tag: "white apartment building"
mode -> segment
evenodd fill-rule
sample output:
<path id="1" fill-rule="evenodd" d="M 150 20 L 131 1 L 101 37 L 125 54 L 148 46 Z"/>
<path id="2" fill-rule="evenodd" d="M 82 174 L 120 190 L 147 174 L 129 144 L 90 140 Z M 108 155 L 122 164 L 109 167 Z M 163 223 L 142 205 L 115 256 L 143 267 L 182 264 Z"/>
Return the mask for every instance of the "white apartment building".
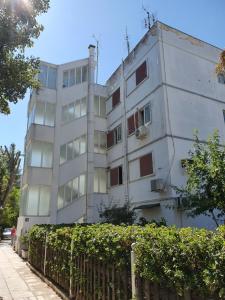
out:
<path id="1" fill-rule="evenodd" d="M 208 135 L 213 133 L 214 129 L 218 129 L 223 143 L 225 139 L 225 77 L 215 75 L 215 68 L 221 49 L 211 45 L 157 21 L 107 81 L 105 86 L 95 84 L 95 47 L 89 45 L 89 58 L 59 65 L 42 62 L 40 76 L 41 88 L 31 94 L 28 109 L 28 126 L 25 141 L 25 159 L 22 183 L 21 210 L 18 222 L 18 233 L 36 223 L 48 223 L 97 222 L 99 218 L 99 207 L 115 204 L 122 206 L 127 200 L 136 212 L 147 219 L 160 219 L 164 217 L 169 225 L 174 224 L 178 226 L 193 226 L 213 228 L 214 224 L 210 218 L 203 216 L 192 219 L 180 207 L 178 197 L 171 187 L 185 184 L 186 176 L 181 161 L 186 158 L 193 145 L 193 131 L 198 128 L 200 140 L 206 141 Z"/>

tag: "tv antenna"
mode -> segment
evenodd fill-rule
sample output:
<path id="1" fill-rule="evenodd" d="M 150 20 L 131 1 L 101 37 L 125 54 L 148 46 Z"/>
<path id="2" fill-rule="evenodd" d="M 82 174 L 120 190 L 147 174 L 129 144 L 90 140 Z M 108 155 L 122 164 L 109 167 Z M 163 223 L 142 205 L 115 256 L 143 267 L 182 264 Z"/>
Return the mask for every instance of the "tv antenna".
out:
<path id="1" fill-rule="evenodd" d="M 155 20 L 156 22 L 156 17 L 154 13 L 151 12 L 144 7 L 143 2 L 142 3 L 142 8 L 147 15 L 148 16 L 144 19 L 144 23 L 145 29 L 146 27 L 149 31 L 151 27 L 153 24 L 154 26 Z"/>
<path id="2" fill-rule="evenodd" d="M 126 25 L 126 30 L 125 37 L 126 43 L 128 54 L 129 56 L 130 50 L 130 45 L 129 38 L 127 30 L 127 26 Z"/>
<path id="3" fill-rule="evenodd" d="M 96 43 L 96 85 L 98 81 L 98 75 L 99 61 L 99 41 L 93 33 L 93 37 Z"/>

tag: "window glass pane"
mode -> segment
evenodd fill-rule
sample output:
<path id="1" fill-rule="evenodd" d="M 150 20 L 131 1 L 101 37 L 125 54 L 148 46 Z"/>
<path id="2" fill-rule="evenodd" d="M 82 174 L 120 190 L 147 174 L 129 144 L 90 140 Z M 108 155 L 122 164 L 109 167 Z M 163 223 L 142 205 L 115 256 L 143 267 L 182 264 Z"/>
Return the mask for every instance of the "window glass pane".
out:
<path id="1" fill-rule="evenodd" d="M 46 104 L 45 122 L 45 125 L 50 126 L 54 126 L 55 116 L 55 104 L 47 103 Z"/>
<path id="2" fill-rule="evenodd" d="M 59 210 L 60 209 L 64 206 L 64 186 L 60 186 L 62 187 L 59 187 L 58 194 L 58 205 L 57 205 Z"/>
<path id="3" fill-rule="evenodd" d="M 68 77 L 68 71 L 64 71 L 66 72 L 63 72 L 63 87 L 68 87 L 68 83 L 69 77 L 68 79 L 69 75 Z"/>
<path id="4" fill-rule="evenodd" d="M 99 175 L 99 193 L 106 193 L 106 173 L 105 169 L 99 168 L 99 173 L 98 171 Z"/>
<path id="5" fill-rule="evenodd" d="M 73 86 L 75 83 L 75 69 L 71 69 L 73 70 L 70 70 L 69 85 L 69 86 Z"/>
<path id="6" fill-rule="evenodd" d="M 39 215 L 41 216 L 45 216 L 49 215 L 50 196 L 50 191 L 49 187 L 41 187 L 40 190 L 39 208 Z"/>
<path id="7" fill-rule="evenodd" d="M 81 116 L 87 115 L 86 114 L 86 98 L 87 97 L 81 99 L 81 114 L 80 112 Z"/>
<path id="8" fill-rule="evenodd" d="M 36 103 L 35 116 L 35 123 L 38 124 L 43 125 L 44 123 L 45 106 L 45 103 L 38 102 Z"/>
<path id="9" fill-rule="evenodd" d="M 94 112 L 96 116 L 99 116 L 100 112 L 99 114 L 99 96 L 94 96 Z"/>
<path id="10" fill-rule="evenodd" d="M 75 118 L 79 118 L 80 116 L 80 100 L 77 100 L 75 103 Z"/>
<path id="11" fill-rule="evenodd" d="M 71 142 L 67 144 L 67 160 L 72 160 L 73 158 L 73 142 Z"/>
<path id="12" fill-rule="evenodd" d="M 82 69 L 82 82 L 86 82 L 87 80 L 87 66 L 83 66 Z"/>
<path id="13" fill-rule="evenodd" d="M 41 143 L 33 143 L 31 146 L 32 150 L 31 161 L 31 166 L 41 167 L 42 151 L 42 147 Z"/>
<path id="14" fill-rule="evenodd" d="M 57 69 L 52 67 L 49 67 L 48 70 L 48 88 L 52 89 L 56 89 L 56 79 Z"/>
<path id="15" fill-rule="evenodd" d="M 100 98 L 100 115 L 101 117 L 105 117 L 106 115 L 106 107 L 105 98 L 101 97 Z"/>
<path id="16" fill-rule="evenodd" d="M 75 139 L 77 140 L 74 140 L 74 147 L 73 145 L 74 149 L 74 157 L 77 157 L 80 153 L 80 147 L 79 146 L 80 142 L 79 144 L 79 139 Z"/>
<path id="17" fill-rule="evenodd" d="M 62 112 L 61 117 L 63 123 L 66 122 L 67 118 L 67 106 L 63 106 L 62 108 Z"/>
<path id="18" fill-rule="evenodd" d="M 52 166 L 52 161 L 53 155 L 52 150 L 53 152 L 52 148 L 52 144 L 48 143 L 42 143 L 42 167 L 46 167 L 51 168 Z"/>
<path id="19" fill-rule="evenodd" d="M 31 161 L 32 153 L 31 144 L 27 147 L 26 151 L 26 155 L 25 159 L 26 161 L 26 165 L 29 166 L 31 165 Z"/>
<path id="20" fill-rule="evenodd" d="M 38 212 L 38 208 L 39 194 L 39 187 L 29 187 L 28 193 L 27 210 L 26 208 L 27 214 L 28 215 L 32 215 L 37 216 Z"/>
<path id="21" fill-rule="evenodd" d="M 121 141 L 122 136 L 121 135 L 121 125 L 116 128 L 117 135 L 116 133 L 117 137 L 117 142 Z"/>
<path id="22" fill-rule="evenodd" d="M 94 152 L 97 153 L 99 152 L 99 133 L 100 132 L 96 131 L 94 133 Z"/>
<path id="23" fill-rule="evenodd" d="M 74 118 L 74 103 L 72 103 L 68 105 L 68 110 L 67 119 L 68 121 L 72 121 Z"/>
<path id="24" fill-rule="evenodd" d="M 67 205 L 71 203 L 72 189 L 72 181 L 71 181 L 65 184 L 65 205 Z"/>
<path id="25" fill-rule="evenodd" d="M 81 137 L 80 138 L 80 154 L 82 154 L 86 152 L 86 136 L 85 135 Z"/>
<path id="26" fill-rule="evenodd" d="M 85 193 L 85 184 L 86 186 L 85 179 L 85 175 L 80 175 L 79 180 L 80 178 L 79 183 L 79 190 L 80 196 L 84 195 Z"/>
<path id="27" fill-rule="evenodd" d="M 144 110 L 145 114 L 144 116 L 145 120 L 144 119 L 145 124 L 149 122 L 150 122 L 151 117 L 150 112 L 150 105 L 146 105 L 148 106 L 145 106 Z"/>
<path id="28" fill-rule="evenodd" d="M 43 87 L 46 87 L 47 81 L 47 75 L 48 67 L 45 65 L 41 65 L 40 68 L 40 73 L 38 74 L 38 78 L 40 82 Z"/>
<path id="29" fill-rule="evenodd" d="M 76 84 L 80 84 L 81 82 L 81 67 L 77 68 L 76 69 Z"/>
<path id="30" fill-rule="evenodd" d="M 64 161 L 65 163 L 67 159 L 66 154 L 66 144 L 65 144 L 61 146 L 60 149 L 60 164 L 64 163 Z"/>
<path id="31" fill-rule="evenodd" d="M 94 176 L 94 192 L 97 193 L 99 192 L 98 181 L 98 169 L 95 169 Z"/>
<path id="32" fill-rule="evenodd" d="M 100 137 L 99 146 L 99 152 L 104 154 L 106 151 L 106 134 L 104 132 L 100 132 L 99 139 Z"/>
<path id="33" fill-rule="evenodd" d="M 79 196 L 79 177 L 77 177 L 73 180 L 73 184 L 72 199 L 73 201 L 77 199 Z"/>

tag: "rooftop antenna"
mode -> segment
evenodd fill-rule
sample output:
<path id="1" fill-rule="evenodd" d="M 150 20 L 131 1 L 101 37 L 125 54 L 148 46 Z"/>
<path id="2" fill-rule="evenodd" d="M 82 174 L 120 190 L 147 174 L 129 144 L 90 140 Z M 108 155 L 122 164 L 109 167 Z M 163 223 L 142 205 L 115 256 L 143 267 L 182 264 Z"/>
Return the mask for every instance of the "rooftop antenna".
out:
<path id="1" fill-rule="evenodd" d="M 129 56 L 130 50 L 130 45 L 129 38 L 127 30 L 127 26 L 126 25 L 126 30 L 125 37 L 127 48 L 128 54 Z"/>
<path id="2" fill-rule="evenodd" d="M 151 27 L 153 24 L 154 26 L 154 24 L 156 20 L 156 15 L 145 8 L 143 4 L 143 0 L 142 2 L 142 8 L 147 15 L 148 16 L 144 19 L 144 23 L 145 29 L 146 27 L 149 31 Z"/>
<path id="3" fill-rule="evenodd" d="M 98 81 L 98 72 L 99 58 L 99 41 L 93 33 L 93 38 L 95 39 L 96 45 L 96 85 Z"/>

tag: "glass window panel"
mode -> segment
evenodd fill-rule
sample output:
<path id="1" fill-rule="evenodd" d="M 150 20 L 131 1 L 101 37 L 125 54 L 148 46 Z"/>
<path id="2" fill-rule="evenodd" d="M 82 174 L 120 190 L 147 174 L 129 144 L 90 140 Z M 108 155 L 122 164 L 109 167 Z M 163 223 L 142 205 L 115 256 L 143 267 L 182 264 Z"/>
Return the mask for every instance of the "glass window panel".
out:
<path id="1" fill-rule="evenodd" d="M 42 216 L 48 216 L 49 214 L 50 197 L 50 191 L 49 187 L 40 187 L 40 191 L 39 208 L 39 215 Z"/>
<path id="2" fill-rule="evenodd" d="M 57 205 L 58 209 L 60 209 L 64 207 L 64 186 L 60 186 L 62 187 L 59 187 L 58 194 L 58 201 Z"/>
<path id="3" fill-rule="evenodd" d="M 98 184 L 99 179 L 98 181 L 98 169 L 95 169 L 94 176 L 94 192 L 97 193 L 98 193 L 99 189 Z"/>
<path id="4" fill-rule="evenodd" d="M 84 195 L 85 193 L 85 188 L 86 184 L 85 175 L 80 175 L 79 180 L 79 190 L 80 196 Z"/>
<path id="5" fill-rule="evenodd" d="M 33 121 L 37 124 L 43 125 L 44 123 L 45 107 L 45 103 L 38 102 L 36 103 L 35 116 L 35 121 Z"/>
<path id="6" fill-rule="evenodd" d="M 38 212 L 39 193 L 39 187 L 29 187 L 28 194 L 27 205 L 26 209 L 27 215 L 30 215 L 37 216 Z"/>
<path id="7" fill-rule="evenodd" d="M 107 184 L 106 177 L 106 173 L 105 169 L 98 168 L 100 169 L 98 169 L 99 173 L 98 171 L 99 175 L 99 193 L 106 193 L 106 182 Z"/>
<path id="8" fill-rule="evenodd" d="M 82 82 L 86 82 L 87 80 L 87 66 L 83 66 L 82 69 Z"/>
<path id="9" fill-rule="evenodd" d="M 106 115 L 106 107 L 105 98 L 101 97 L 100 98 L 100 115 L 101 117 L 105 117 Z"/>
<path id="10" fill-rule="evenodd" d="M 99 133 L 100 132 L 96 131 L 94 133 L 94 152 L 97 153 L 99 152 Z"/>
<path id="11" fill-rule="evenodd" d="M 81 110 L 80 115 L 82 116 L 86 115 L 86 98 L 87 97 L 81 99 Z"/>
<path id="12" fill-rule="evenodd" d="M 69 86 L 71 86 L 75 85 L 75 69 L 71 69 L 73 70 L 70 70 L 69 82 Z"/>
<path id="13" fill-rule="evenodd" d="M 116 130 L 116 134 L 117 142 L 120 141 L 121 141 L 122 136 L 121 133 L 122 135 L 121 130 L 121 126 L 122 125 L 118 126 Z"/>
<path id="14" fill-rule="evenodd" d="M 40 82 L 43 87 L 46 87 L 47 81 L 47 75 L 48 67 L 45 65 L 41 65 L 40 68 L 40 73 L 38 74 L 38 78 Z"/>
<path id="15" fill-rule="evenodd" d="M 42 143 L 42 167 L 52 168 L 50 167 L 52 167 L 53 153 L 52 144 L 48 143 Z"/>
<path id="16" fill-rule="evenodd" d="M 72 201 L 76 200 L 79 196 L 79 177 L 76 177 L 73 181 L 73 186 L 72 197 Z"/>
<path id="17" fill-rule="evenodd" d="M 72 103 L 68 105 L 67 116 L 67 121 L 70 121 L 74 119 L 74 103 Z"/>
<path id="18" fill-rule="evenodd" d="M 66 72 L 63 72 L 63 88 L 68 87 L 68 83 L 69 77 L 68 71 L 64 71 Z"/>
<path id="19" fill-rule="evenodd" d="M 45 125 L 50 126 L 54 126 L 55 124 L 54 125 L 55 121 L 55 104 L 47 103 L 46 104 L 45 122 Z"/>
<path id="20" fill-rule="evenodd" d="M 74 140 L 74 157 L 77 157 L 80 153 L 80 146 L 79 139 L 75 139 L 77 140 Z"/>
<path id="21" fill-rule="evenodd" d="M 60 149 L 60 164 L 64 163 L 64 161 L 65 163 L 67 159 L 66 152 L 67 145 L 65 144 L 61 146 Z"/>
<path id="22" fill-rule="evenodd" d="M 48 88 L 52 89 L 56 89 L 56 81 L 57 69 L 52 67 L 49 67 L 48 70 Z"/>
<path id="23" fill-rule="evenodd" d="M 81 67 L 77 67 L 79 68 L 76 68 L 76 84 L 80 84 L 81 82 Z"/>
<path id="24" fill-rule="evenodd" d="M 145 106 L 144 111 L 145 112 L 144 117 L 145 121 L 144 119 L 145 124 L 149 122 L 150 122 L 151 118 L 150 105 L 146 105 L 148 106 Z"/>
<path id="25" fill-rule="evenodd" d="M 65 205 L 67 205 L 71 203 L 72 189 L 72 181 L 71 181 L 65 184 Z"/>
<path id="26" fill-rule="evenodd" d="M 80 100 L 77 100 L 75 103 L 75 118 L 79 118 L 80 116 Z"/>
<path id="27" fill-rule="evenodd" d="M 32 150 L 31 161 L 31 166 L 41 167 L 42 153 L 42 144 L 40 143 L 33 143 L 31 146 Z"/>
<path id="28" fill-rule="evenodd" d="M 61 118 L 63 123 L 66 122 L 67 118 L 67 106 L 63 106 L 62 109 Z"/>
<path id="29" fill-rule="evenodd" d="M 100 153 L 103 153 L 103 155 L 106 151 L 106 134 L 104 132 L 100 132 L 99 139 L 100 137 L 99 145 L 99 149 Z"/>
<path id="30" fill-rule="evenodd" d="M 26 159 L 26 165 L 29 166 L 31 165 L 31 161 L 32 153 L 31 145 L 30 143 L 26 150 L 26 156 L 25 161 Z"/>
<path id="31" fill-rule="evenodd" d="M 84 135 L 85 136 L 81 136 L 80 139 L 80 154 L 82 154 L 86 152 L 86 136 Z"/>
<path id="32" fill-rule="evenodd" d="M 67 144 L 67 160 L 72 160 L 73 158 L 73 142 L 71 142 Z"/>
<path id="33" fill-rule="evenodd" d="M 99 116 L 99 96 L 94 96 L 94 112 L 96 116 Z"/>

